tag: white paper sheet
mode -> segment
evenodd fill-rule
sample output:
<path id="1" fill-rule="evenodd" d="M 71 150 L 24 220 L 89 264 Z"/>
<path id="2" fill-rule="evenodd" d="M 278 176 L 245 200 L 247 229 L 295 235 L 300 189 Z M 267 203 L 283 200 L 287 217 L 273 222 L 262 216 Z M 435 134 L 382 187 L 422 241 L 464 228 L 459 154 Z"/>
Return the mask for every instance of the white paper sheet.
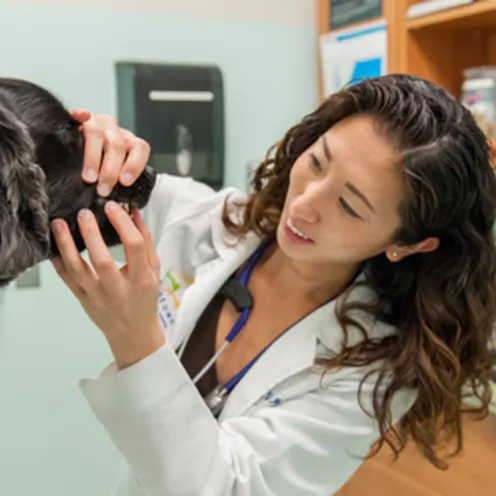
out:
<path id="1" fill-rule="evenodd" d="M 351 82 L 357 82 L 362 79 L 387 74 L 387 23 L 383 20 L 363 24 L 358 27 L 341 29 L 336 32 L 330 32 L 320 37 L 320 52 L 324 92 L 326 97 L 338 91 Z"/>

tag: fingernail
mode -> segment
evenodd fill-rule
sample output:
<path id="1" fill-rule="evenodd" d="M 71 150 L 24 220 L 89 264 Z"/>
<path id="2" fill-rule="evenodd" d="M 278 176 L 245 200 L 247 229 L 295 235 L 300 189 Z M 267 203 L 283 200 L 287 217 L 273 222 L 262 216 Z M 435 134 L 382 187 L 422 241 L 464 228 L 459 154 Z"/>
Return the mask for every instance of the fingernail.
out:
<path id="1" fill-rule="evenodd" d="M 116 211 L 118 209 L 118 205 L 116 202 L 112 201 L 108 201 L 105 206 L 106 210 L 110 212 Z"/>
<path id="2" fill-rule="evenodd" d="M 53 233 L 58 233 L 62 232 L 64 225 L 63 226 L 63 221 L 59 219 L 55 219 L 57 220 L 52 221 L 51 225 Z"/>
<path id="3" fill-rule="evenodd" d="M 98 194 L 102 197 L 106 197 L 110 194 L 111 190 L 111 187 L 108 185 L 104 183 L 102 183 L 97 186 L 97 190 Z"/>
<path id="4" fill-rule="evenodd" d="M 91 212 L 87 209 L 82 209 L 78 214 L 79 218 L 84 221 L 89 220 L 91 217 Z"/>
<path id="5" fill-rule="evenodd" d="M 84 172 L 83 177 L 86 181 L 91 182 L 95 182 L 98 178 L 98 177 L 97 173 L 93 170 L 88 170 Z"/>
<path id="6" fill-rule="evenodd" d="M 121 183 L 126 186 L 128 186 L 132 183 L 134 178 L 133 174 L 129 172 L 125 172 L 122 176 L 121 179 Z"/>

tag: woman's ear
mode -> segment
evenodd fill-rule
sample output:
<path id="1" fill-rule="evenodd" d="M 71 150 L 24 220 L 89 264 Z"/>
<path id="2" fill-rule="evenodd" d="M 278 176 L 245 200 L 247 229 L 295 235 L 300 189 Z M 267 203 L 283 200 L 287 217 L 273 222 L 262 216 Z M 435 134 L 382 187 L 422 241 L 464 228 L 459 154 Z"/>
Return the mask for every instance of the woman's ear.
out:
<path id="1" fill-rule="evenodd" d="M 385 252 L 386 256 L 391 262 L 395 262 L 399 261 L 408 256 L 418 253 L 426 253 L 434 251 L 439 247 L 439 239 L 435 237 L 430 237 L 418 243 L 411 245 L 403 245 L 395 244 L 390 246 Z"/>

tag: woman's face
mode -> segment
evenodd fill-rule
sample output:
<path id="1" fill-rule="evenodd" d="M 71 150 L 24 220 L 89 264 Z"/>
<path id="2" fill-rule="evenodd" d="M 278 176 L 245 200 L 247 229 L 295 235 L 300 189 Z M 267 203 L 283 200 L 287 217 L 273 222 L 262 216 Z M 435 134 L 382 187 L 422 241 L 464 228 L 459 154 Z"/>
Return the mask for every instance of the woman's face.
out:
<path id="1" fill-rule="evenodd" d="M 392 248 L 394 233 L 400 225 L 399 207 L 403 197 L 403 184 L 394 148 L 378 131 L 371 117 L 363 116 L 353 116 L 342 121 L 334 126 L 296 160 L 290 175 L 290 182 L 277 234 L 278 243 L 283 252 L 292 259 L 313 263 L 332 264 L 356 264 Z"/>

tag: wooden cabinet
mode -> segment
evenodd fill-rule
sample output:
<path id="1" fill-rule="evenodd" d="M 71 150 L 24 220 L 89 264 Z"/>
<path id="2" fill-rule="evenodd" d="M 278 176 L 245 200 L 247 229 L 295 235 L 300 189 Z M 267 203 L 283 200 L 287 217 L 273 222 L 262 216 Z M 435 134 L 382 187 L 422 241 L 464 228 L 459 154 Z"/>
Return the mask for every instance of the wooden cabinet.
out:
<path id="1" fill-rule="evenodd" d="M 396 70 L 426 77 L 444 87 L 454 94 L 459 96 L 463 78 L 463 70 L 469 67 L 484 65 L 496 65 L 496 1 L 480 1 L 469 5 L 410 20 L 404 22 L 405 37 L 402 41 Z"/>
<path id="2" fill-rule="evenodd" d="M 417 0 L 383 0 L 383 15 L 388 24 L 388 72 L 399 72 L 417 75 L 434 81 L 459 97 L 465 68 L 482 65 L 496 64 L 496 0 L 480 0 L 471 4 L 407 20 L 406 13 L 409 6 L 419 1 Z M 319 0 L 318 21 L 319 35 L 329 32 L 330 0 Z"/>
<path id="3" fill-rule="evenodd" d="M 374 458 L 364 462 L 353 478 L 338 492 L 336 496 L 496 496 L 496 417 L 492 415 L 483 421 L 475 421 L 467 416 L 464 423 L 464 451 L 450 461 L 450 467 L 445 471 L 436 469 L 420 456 L 414 446 L 408 446 L 397 462 L 393 463 L 390 450 L 385 448 Z"/>

